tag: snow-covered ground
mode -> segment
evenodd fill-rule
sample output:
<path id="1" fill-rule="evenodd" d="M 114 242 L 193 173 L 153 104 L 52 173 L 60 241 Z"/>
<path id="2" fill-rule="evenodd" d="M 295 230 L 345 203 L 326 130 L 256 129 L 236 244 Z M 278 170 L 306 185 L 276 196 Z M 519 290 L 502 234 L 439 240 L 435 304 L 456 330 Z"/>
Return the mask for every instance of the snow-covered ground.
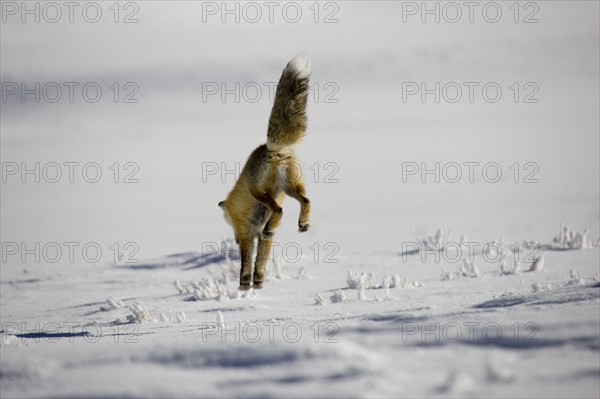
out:
<path id="1" fill-rule="evenodd" d="M 270 23 L 268 4 L 227 2 L 234 14 L 222 14 L 222 2 L 121 2 L 118 16 L 111 2 L 98 2 L 103 15 L 97 23 L 88 23 L 76 7 L 70 24 L 66 7 L 57 23 L 48 23 L 56 11 L 40 3 L 40 23 L 21 19 L 21 2 L 2 2 L 1 38 L 2 264 L 0 270 L 0 397 L 14 397 L 600 397 L 599 152 L 599 4 L 587 1 L 481 2 L 472 10 L 456 2 L 463 18 L 452 24 L 457 6 L 427 1 L 427 9 L 440 9 L 439 23 L 432 14 L 421 15 L 422 2 L 311 2 L 277 3 Z M 300 51 L 309 52 L 313 66 L 308 135 L 298 148 L 313 209 L 309 232 L 296 232 L 299 205 L 287 198 L 264 290 L 238 294 L 236 278 L 239 267 L 231 233 L 217 206 L 234 184 L 235 170 L 264 139 L 271 102 L 269 92 L 287 61 Z M 89 83 L 103 90 L 99 102 L 87 102 L 80 88 Z M 21 83 L 33 89 L 40 82 L 40 103 L 29 93 L 21 102 Z M 440 100 L 409 91 L 435 88 L 438 81 Z M 503 93 L 495 103 L 489 100 L 499 86 Z M 68 82 L 78 83 L 69 102 Z M 62 88 L 62 98 L 55 99 L 56 84 Z M 452 103 L 458 86 L 463 97 Z"/>

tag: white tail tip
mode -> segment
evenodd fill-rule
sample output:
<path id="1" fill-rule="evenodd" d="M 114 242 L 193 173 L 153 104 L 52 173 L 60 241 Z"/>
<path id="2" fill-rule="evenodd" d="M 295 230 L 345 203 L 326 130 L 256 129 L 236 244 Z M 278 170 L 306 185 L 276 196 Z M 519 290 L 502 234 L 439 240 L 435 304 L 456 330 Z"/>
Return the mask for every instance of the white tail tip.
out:
<path id="1" fill-rule="evenodd" d="M 311 72 L 311 61 L 307 54 L 308 53 L 300 53 L 291 60 L 288 64 L 297 73 L 300 78 L 304 78 L 309 76 Z"/>

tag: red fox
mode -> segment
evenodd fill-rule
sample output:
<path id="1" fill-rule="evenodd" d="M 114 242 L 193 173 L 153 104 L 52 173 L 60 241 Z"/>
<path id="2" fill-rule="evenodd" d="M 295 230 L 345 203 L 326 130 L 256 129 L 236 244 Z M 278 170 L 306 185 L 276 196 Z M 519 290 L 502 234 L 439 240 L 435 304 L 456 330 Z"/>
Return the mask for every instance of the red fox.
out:
<path id="1" fill-rule="evenodd" d="M 307 121 L 306 112 L 309 78 L 311 71 L 311 62 L 305 54 L 300 54 L 291 60 L 284 69 L 278 84 L 268 125 L 267 142 L 254 150 L 248 159 L 237 181 L 225 201 L 218 203 L 224 212 L 224 218 L 233 228 L 241 253 L 240 290 L 248 290 L 252 287 L 258 289 L 263 287 L 265 272 L 274 233 L 280 222 L 282 215 L 282 204 L 286 194 L 300 202 L 301 207 L 298 224 L 300 232 L 306 232 L 309 226 L 310 202 L 306 196 L 300 166 L 291 148 L 305 136 Z M 252 274 L 252 258 L 255 246 L 255 239 L 258 239 L 257 254 Z"/>

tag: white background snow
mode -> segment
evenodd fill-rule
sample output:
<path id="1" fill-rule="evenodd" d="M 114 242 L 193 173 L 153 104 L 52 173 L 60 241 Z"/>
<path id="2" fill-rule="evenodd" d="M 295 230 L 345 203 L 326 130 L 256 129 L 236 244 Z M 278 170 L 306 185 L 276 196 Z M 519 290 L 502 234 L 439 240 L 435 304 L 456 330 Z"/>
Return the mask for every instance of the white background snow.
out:
<path id="1" fill-rule="evenodd" d="M 0 269 L 0 394 L 2 397 L 600 397 L 599 237 L 599 3 L 594 1 L 478 2 L 469 22 L 469 10 L 462 2 L 455 3 L 463 16 L 454 24 L 456 7 L 443 2 L 277 2 L 269 22 L 269 6 L 264 3 L 225 3 L 236 14 L 223 14 L 225 2 L 167 1 L 97 2 L 103 14 L 96 24 L 85 21 L 82 12 L 88 2 L 78 3 L 69 22 L 68 8 L 60 3 L 61 17 L 41 2 L 27 2 L 29 8 L 40 7 L 40 23 L 29 14 L 21 21 L 21 2 L 1 1 L 1 218 L 2 264 Z M 307 138 L 295 149 L 304 165 L 307 193 L 313 204 L 310 230 L 300 235 L 296 230 L 299 205 L 288 197 L 264 290 L 237 295 L 238 266 L 229 228 L 216 204 L 225 198 L 250 151 L 265 140 L 271 101 L 269 91 L 289 59 L 307 50 L 313 65 Z M 462 177 L 455 184 L 431 174 L 402 176 L 407 165 L 461 165 Z M 408 84 L 454 83 L 464 89 L 457 103 L 450 84 L 438 103 L 432 94 L 403 97 Z M 443 251 L 405 251 L 420 240 L 449 244 Z M 102 98 L 92 104 L 83 98 L 82 87 L 91 82 L 102 87 Z M 40 82 L 40 100 L 9 93 L 24 83 L 28 89 Z M 481 87 L 492 82 L 503 90 L 498 102 L 485 101 Z M 502 172 L 500 180 L 491 184 L 482 166 L 495 162 Z M 503 249 L 504 260 L 494 260 L 496 253 L 481 251 L 491 241 Z M 84 165 L 95 162 L 103 175 L 96 184 L 94 167 L 81 174 Z M 479 162 L 471 183 L 465 162 Z M 71 104 L 65 82 L 77 82 Z M 440 9 L 440 21 L 421 7 Z M 62 97 L 56 103 L 53 82 L 62 88 Z M 39 183 L 34 172 L 21 176 L 39 162 Z M 123 99 L 137 87 L 134 104 Z M 471 103 L 466 84 L 476 83 Z M 474 246 L 472 264 L 464 243 Z M 536 256 L 541 258 L 536 271 L 529 271 Z M 576 248 L 586 229 L 584 248 Z M 74 167 L 73 182 L 69 181 L 69 163 Z M 574 233 L 554 241 L 563 231 Z"/>

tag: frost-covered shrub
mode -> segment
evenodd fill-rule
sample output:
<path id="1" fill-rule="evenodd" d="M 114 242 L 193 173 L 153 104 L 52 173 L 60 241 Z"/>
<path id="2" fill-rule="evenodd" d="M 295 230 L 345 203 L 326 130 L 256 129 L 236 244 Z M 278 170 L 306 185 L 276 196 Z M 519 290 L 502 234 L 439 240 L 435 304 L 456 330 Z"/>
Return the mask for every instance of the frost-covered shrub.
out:
<path id="1" fill-rule="evenodd" d="M 360 301 L 364 301 L 368 299 L 366 294 L 365 291 L 364 287 L 362 287 L 357 289 L 357 299 Z"/>
<path id="2" fill-rule="evenodd" d="M 514 260 L 511 267 L 504 258 L 499 263 L 499 274 L 502 275 L 511 275 L 518 274 L 520 271 L 520 264 L 518 261 Z"/>
<path id="3" fill-rule="evenodd" d="M 572 286 L 581 285 L 584 283 L 584 279 L 582 278 L 580 273 L 579 273 L 573 269 L 572 268 L 569 272 L 569 279 L 566 284 L 568 286 Z"/>
<path id="4" fill-rule="evenodd" d="M 364 273 L 357 274 L 349 270 L 348 272 L 346 281 L 348 288 L 355 289 L 377 289 L 382 288 L 382 285 L 375 283 L 375 273 L 371 272 L 368 275 Z M 391 286 L 396 284 L 400 278 L 400 276 L 394 276 L 390 285 Z M 386 279 L 390 277 L 385 276 Z"/>
<path id="5" fill-rule="evenodd" d="M 535 282 L 537 283 L 532 284 L 531 287 L 531 291 L 532 293 L 541 292 L 545 292 L 550 290 L 553 288 L 549 285 L 545 285 Z"/>
<path id="6" fill-rule="evenodd" d="M 421 287 L 424 285 L 420 283 L 417 280 L 409 281 L 408 278 L 405 278 L 401 285 L 401 288 L 416 288 Z"/>
<path id="7" fill-rule="evenodd" d="M 337 303 L 346 301 L 346 298 L 344 292 L 340 290 L 336 290 L 332 296 L 330 296 L 330 299 L 332 303 Z"/>
<path id="8" fill-rule="evenodd" d="M 315 297 L 315 304 L 318 305 L 325 305 L 327 302 L 325 298 L 322 295 L 318 294 Z"/>
<path id="9" fill-rule="evenodd" d="M 390 288 L 391 283 L 391 279 L 387 275 L 385 276 L 384 277 L 381 285 L 384 290 L 386 290 Z"/>
<path id="10" fill-rule="evenodd" d="M 102 311 L 107 311 L 121 308 L 125 306 L 121 300 L 113 297 L 111 296 L 105 301 L 108 305 L 108 307 L 100 307 L 101 312 Z"/>
<path id="11" fill-rule="evenodd" d="M 562 222 L 560 231 L 558 235 L 553 238 L 553 245 L 552 245 L 554 249 L 585 249 L 590 247 L 589 243 L 587 238 L 588 230 L 584 230 L 582 233 L 573 231 L 570 227 L 563 223 Z"/>
<path id="12" fill-rule="evenodd" d="M 240 270 L 240 266 L 239 262 L 234 261 L 227 259 L 226 261 L 219 263 L 219 269 L 221 273 L 219 277 L 214 276 L 212 277 L 216 279 L 221 282 L 221 284 L 225 285 L 231 281 L 237 281 L 239 277 Z"/>
<path id="13" fill-rule="evenodd" d="M 535 257 L 531 265 L 531 267 L 529 271 L 533 272 L 534 271 L 540 271 L 543 269 L 544 265 L 544 260 L 543 256 L 538 256 L 540 257 Z"/>
<path id="14" fill-rule="evenodd" d="M 463 258 L 463 263 L 459 267 L 458 271 L 452 273 L 443 268 L 442 267 L 441 274 L 441 281 L 449 281 L 456 277 L 458 278 L 462 277 L 473 278 L 481 277 L 483 275 L 476 266 L 474 262 L 469 261 L 467 258 Z M 414 280 L 413 286 L 418 287 L 423 285 Z"/>
<path id="15" fill-rule="evenodd" d="M 376 288 L 401 288 L 403 287 L 403 283 L 402 279 L 399 275 L 395 275 L 389 276 L 385 275 L 382 281 L 382 283 Z"/>
<path id="16" fill-rule="evenodd" d="M 365 288 L 369 289 L 378 288 L 378 287 L 375 281 L 375 273 L 371 272 L 370 272 L 367 277 L 365 283 Z"/>
<path id="17" fill-rule="evenodd" d="M 459 270 L 462 276 L 466 277 L 473 278 L 481 277 L 482 275 L 478 268 L 477 267 L 474 261 L 470 261 L 466 258 L 463 258 L 463 265 L 461 265 Z"/>
<path id="18" fill-rule="evenodd" d="M 387 300 L 392 300 L 389 289 L 391 284 L 391 279 L 387 276 L 385 276 L 382 283 L 382 287 L 384 290 L 384 299 Z"/>
<path id="19" fill-rule="evenodd" d="M 182 323 L 187 319 L 187 315 L 185 314 L 183 310 L 179 311 L 181 312 L 176 313 L 175 318 L 176 316 L 176 322 L 178 323 Z"/>
<path id="20" fill-rule="evenodd" d="M 384 299 L 389 300 L 393 299 L 388 289 L 395 288 L 410 288 L 421 287 L 422 285 L 416 280 L 409 282 L 407 278 L 403 279 L 398 275 L 384 276 L 381 284 L 375 283 L 375 274 L 372 272 L 368 274 L 363 273 L 357 274 L 351 271 L 348 271 L 346 282 L 348 287 L 357 291 L 357 299 L 360 301 L 371 300 L 373 299 L 380 300 L 376 294 L 374 298 L 369 298 L 366 293 L 367 289 L 384 289 Z"/>
<path id="21" fill-rule="evenodd" d="M 174 285 L 179 294 L 188 294 L 190 293 L 188 287 L 187 287 L 180 282 L 179 280 L 175 280 L 174 283 Z"/>
<path id="22" fill-rule="evenodd" d="M 417 280 L 409 281 L 408 278 L 401 279 L 400 275 L 395 275 L 391 277 L 385 276 L 381 286 L 376 288 L 384 288 L 385 290 L 386 285 L 390 288 L 415 288 L 423 286 L 423 284 L 419 283 Z"/>
<path id="23" fill-rule="evenodd" d="M 444 268 L 442 268 L 441 273 L 441 280 L 444 281 L 448 281 L 452 280 L 453 277 L 451 273 Z"/>
<path id="24" fill-rule="evenodd" d="M 427 232 L 425 236 L 415 235 L 418 242 L 423 250 L 431 251 L 436 250 L 441 250 L 449 243 L 451 235 L 451 230 L 446 235 L 443 228 L 438 228 L 434 235 L 428 232 Z"/>
<path id="25" fill-rule="evenodd" d="M 221 311 L 218 311 L 216 317 L 217 321 L 217 325 L 221 328 L 224 328 L 225 326 L 225 322 L 224 317 Z"/>
<path id="26" fill-rule="evenodd" d="M 308 277 L 308 267 L 304 266 L 301 266 L 296 277 L 296 279 L 307 279 Z"/>
<path id="27" fill-rule="evenodd" d="M 348 288 L 355 289 L 366 288 L 366 277 L 365 273 L 356 274 L 350 270 L 349 270 L 347 275 L 347 279 L 346 280 Z"/>
<path id="28" fill-rule="evenodd" d="M 220 301 L 237 298 L 237 291 L 233 292 L 227 289 L 226 285 L 220 281 L 210 277 L 206 277 L 196 282 L 192 282 L 193 289 L 193 298 L 196 300 L 202 300 L 215 299 Z"/>
<path id="29" fill-rule="evenodd" d="M 187 316 L 183 310 L 180 311 L 176 313 L 175 313 L 174 317 L 171 316 L 171 312 L 169 312 L 169 316 L 168 316 L 163 312 L 160 313 L 159 321 L 163 322 L 167 322 L 171 321 L 177 323 L 182 323 L 186 321 L 187 320 Z"/>
<path id="30" fill-rule="evenodd" d="M 157 320 L 151 317 L 148 310 L 144 304 L 140 301 L 136 300 L 130 307 L 132 314 L 126 316 L 127 323 L 132 323 L 153 322 Z"/>

